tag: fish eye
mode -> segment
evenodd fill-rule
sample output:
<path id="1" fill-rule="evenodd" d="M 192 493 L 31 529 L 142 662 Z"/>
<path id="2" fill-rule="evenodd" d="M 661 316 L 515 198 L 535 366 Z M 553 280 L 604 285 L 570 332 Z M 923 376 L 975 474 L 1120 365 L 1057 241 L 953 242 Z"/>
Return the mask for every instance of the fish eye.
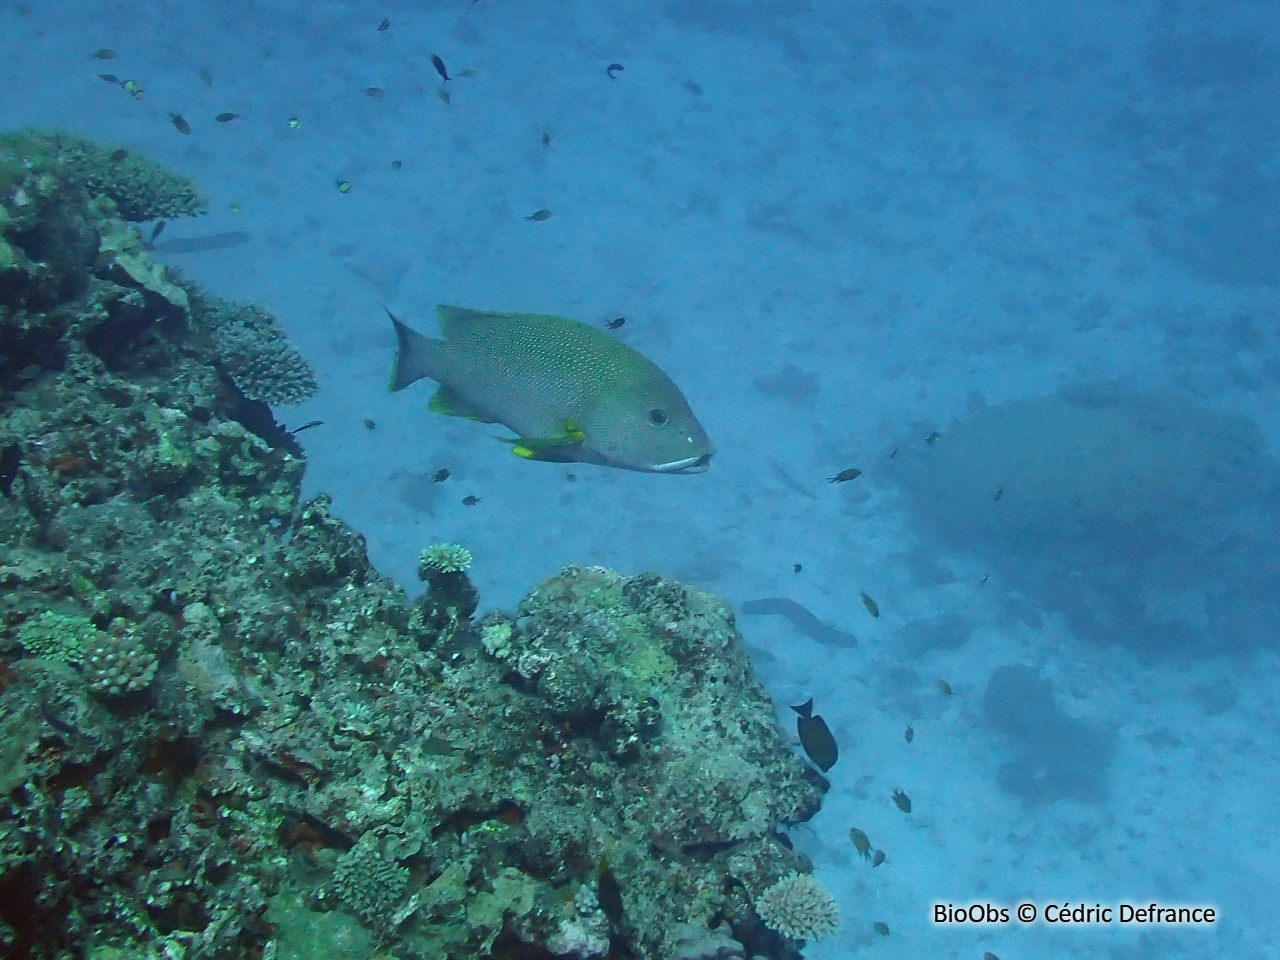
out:
<path id="1" fill-rule="evenodd" d="M 651 423 L 658 426 L 666 424 L 669 418 L 663 410 L 657 408 L 653 408 L 648 413 L 648 417 Z"/>

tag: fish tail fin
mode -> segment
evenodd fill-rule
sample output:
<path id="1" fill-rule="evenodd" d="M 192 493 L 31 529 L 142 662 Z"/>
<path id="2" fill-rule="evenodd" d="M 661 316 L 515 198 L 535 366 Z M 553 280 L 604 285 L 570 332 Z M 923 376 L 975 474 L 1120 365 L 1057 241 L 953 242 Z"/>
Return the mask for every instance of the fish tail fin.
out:
<path id="1" fill-rule="evenodd" d="M 393 324 L 397 338 L 397 350 L 389 387 L 392 392 L 398 391 L 424 377 L 438 380 L 439 352 L 441 342 L 422 335 L 401 321 L 384 306 L 387 313 Z"/>

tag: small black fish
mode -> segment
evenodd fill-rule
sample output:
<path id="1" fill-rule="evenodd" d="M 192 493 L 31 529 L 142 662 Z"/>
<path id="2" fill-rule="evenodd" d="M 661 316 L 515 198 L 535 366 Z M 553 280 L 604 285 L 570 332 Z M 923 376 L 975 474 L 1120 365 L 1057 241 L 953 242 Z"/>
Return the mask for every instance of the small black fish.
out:
<path id="1" fill-rule="evenodd" d="M 119 85 L 121 82 L 117 75 L 110 73 L 103 73 L 98 76 L 104 81 L 113 84 Z"/>
<path id="2" fill-rule="evenodd" d="M 892 798 L 896 806 L 903 812 L 909 814 L 912 812 L 912 806 L 910 798 L 900 789 L 895 788 L 892 795 Z"/>
<path id="3" fill-rule="evenodd" d="M 624 909 L 619 883 L 609 866 L 606 858 L 602 858 L 597 873 L 597 899 L 599 906 L 613 926 L 618 926 L 623 919 Z"/>
<path id="4" fill-rule="evenodd" d="M 544 132 L 540 137 L 540 141 L 543 146 L 549 146 L 551 142 L 551 138 L 549 133 Z"/>
<path id="5" fill-rule="evenodd" d="M 370 86 L 365 89 L 365 95 L 374 98 L 381 98 L 385 96 L 385 90 L 382 88 L 374 86 Z"/>
<path id="6" fill-rule="evenodd" d="M 295 436 L 300 433 L 307 430 L 323 425 L 324 421 L 320 420 L 313 420 L 302 425 L 290 431 L 290 435 Z"/>
<path id="7" fill-rule="evenodd" d="M 55 729 L 62 733 L 83 736 L 82 732 L 72 724 L 64 720 L 53 712 L 47 701 L 41 700 L 40 705 L 42 717 Z"/>
<path id="8" fill-rule="evenodd" d="M 892 459 L 895 458 L 898 451 L 898 447 L 894 447 L 888 456 L 888 459 Z"/>
<path id="9" fill-rule="evenodd" d="M 472 506 L 479 504 L 481 501 L 480 497 L 473 495 L 469 495 L 462 500 L 463 505 Z"/>
<path id="10" fill-rule="evenodd" d="M 143 245 L 148 250 L 153 249 L 156 241 L 165 228 L 167 221 L 161 220 L 156 223 L 151 232 L 149 240 Z"/>
<path id="11" fill-rule="evenodd" d="M 884 921 L 878 921 L 873 924 L 873 929 L 879 934 L 886 937 L 890 935 L 891 932 L 889 926 Z"/>
<path id="12" fill-rule="evenodd" d="M 439 56 L 433 53 L 431 57 L 431 61 L 437 73 L 446 81 L 451 80 L 444 62 Z"/>
<path id="13" fill-rule="evenodd" d="M 690 78 L 684 83 L 685 88 L 691 93 L 696 96 L 701 96 L 704 92 L 700 85 Z"/>
<path id="14" fill-rule="evenodd" d="M 446 480 L 451 475 L 449 469 L 443 468 L 434 473 L 431 480 L 435 483 L 440 483 Z"/>
<path id="15" fill-rule="evenodd" d="M 392 161 L 391 164 L 392 169 L 398 170 L 402 168 L 402 161 L 397 159 Z"/>
<path id="16" fill-rule="evenodd" d="M 234 112 L 224 112 L 218 114 L 215 118 L 216 121 L 220 123 L 226 123 L 234 120 L 242 116 L 238 113 Z"/>
<path id="17" fill-rule="evenodd" d="M 997 488 L 993 494 L 992 499 L 994 501 L 1000 500 L 1003 494 L 1003 487 Z"/>
<path id="18" fill-rule="evenodd" d="M 115 51 L 110 48 L 101 48 L 90 55 L 91 59 L 95 59 L 103 61 L 114 59 L 116 55 Z"/>
<path id="19" fill-rule="evenodd" d="M 836 475 L 828 479 L 828 483 L 841 483 L 850 481 L 855 479 L 861 475 L 862 471 L 856 468 L 848 468 L 841 471 Z"/>
<path id="20" fill-rule="evenodd" d="M 379 24 L 376 29 L 380 32 L 386 31 L 390 27 L 390 22 L 389 18 L 384 18 Z"/>
<path id="21" fill-rule="evenodd" d="M 123 161 L 128 155 L 128 149 L 121 148 L 111 152 L 110 159 L 111 163 L 117 164 Z"/>
<path id="22" fill-rule="evenodd" d="M 524 218 L 526 221 L 539 222 L 543 222 L 550 219 L 553 215 L 551 211 L 547 209 L 541 209 Z"/>
<path id="23" fill-rule="evenodd" d="M 182 134 L 187 135 L 191 133 L 191 128 L 188 122 L 179 114 L 175 112 L 170 112 L 169 116 L 175 128 Z"/>
<path id="24" fill-rule="evenodd" d="M 798 706 L 793 705 L 792 709 L 799 715 L 797 722 L 797 732 L 802 746 L 809 759 L 825 774 L 838 760 L 838 747 L 825 721 L 820 717 L 812 713 L 813 701 L 811 697 L 808 701 Z"/>
<path id="25" fill-rule="evenodd" d="M 624 66 L 618 63 L 611 63 L 606 69 L 607 76 L 611 79 L 616 79 L 617 74 L 621 72 L 625 69 Z"/>
<path id="26" fill-rule="evenodd" d="M 909 744 L 913 742 L 915 734 L 913 723 L 914 722 L 910 720 L 904 732 L 904 739 Z"/>
<path id="27" fill-rule="evenodd" d="M 877 602 L 868 594 L 862 590 L 861 595 L 862 601 L 869 614 L 875 618 L 879 618 L 880 612 Z"/>
<path id="28" fill-rule="evenodd" d="M 801 573 L 803 568 L 801 563 L 793 563 L 793 572 L 797 574 Z"/>
<path id="29" fill-rule="evenodd" d="M 367 430 L 371 431 L 376 429 L 377 425 L 375 420 L 367 418 L 363 420 L 363 424 Z"/>
<path id="30" fill-rule="evenodd" d="M 615 330 L 621 328 L 626 322 L 625 316 L 621 316 L 605 322 L 608 329 Z"/>
<path id="31" fill-rule="evenodd" d="M 886 855 L 882 849 L 876 849 L 872 857 L 871 862 L 872 868 L 877 867 L 885 861 Z"/>
<path id="32" fill-rule="evenodd" d="M 940 433 L 934 430 L 930 435 L 926 437 L 924 442 L 929 445 L 935 444 L 940 437 Z"/>

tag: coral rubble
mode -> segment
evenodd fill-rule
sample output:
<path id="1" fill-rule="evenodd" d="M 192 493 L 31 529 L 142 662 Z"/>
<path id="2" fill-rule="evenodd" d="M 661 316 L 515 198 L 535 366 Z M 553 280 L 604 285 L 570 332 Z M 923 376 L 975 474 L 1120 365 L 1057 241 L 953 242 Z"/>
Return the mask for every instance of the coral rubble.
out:
<path id="1" fill-rule="evenodd" d="M 264 312 L 219 301 L 153 263 L 125 219 L 198 206 L 189 184 L 124 197 L 99 162 L 117 155 L 47 134 L 0 137 L 0 236 L 0 466 L 0 952 L 11 957 L 369 957 L 382 948 L 404 957 L 797 957 L 800 937 L 828 931 L 835 915 L 778 827 L 815 814 L 827 784 L 788 749 L 724 603 L 662 577 L 571 566 L 533 590 L 516 613 L 474 617 L 478 601 L 464 548 L 440 545 L 423 553 L 424 595 L 415 602 L 370 567 L 362 539 L 331 514 L 326 498 L 300 503 L 301 452 L 265 406 L 309 394 L 315 381 Z M 246 336 L 268 344 L 249 367 L 237 366 Z M 780 885 L 805 885 L 805 904 L 778 905 Z M 773 906 L 765 924 L 755 903 Z"/>

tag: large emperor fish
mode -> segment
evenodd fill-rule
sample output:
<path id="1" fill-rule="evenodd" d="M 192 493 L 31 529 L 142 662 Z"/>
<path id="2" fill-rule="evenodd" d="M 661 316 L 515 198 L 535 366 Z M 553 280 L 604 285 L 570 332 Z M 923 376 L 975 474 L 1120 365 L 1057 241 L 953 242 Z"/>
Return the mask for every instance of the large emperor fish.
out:
<path id="1" fill-rule="evenodd" d="M 512 450 L 523 458 L 555 462 L 584 462 L 640 471 L 690 474 L 707 470 L 713 449 L 708 437 L 677 386 L 652 361 L 602 331 L 575 321 L 547 315 L 488 313 L 441 304 L 436 310 L 443 339 L 431 339 L 416 332 L 389 313 L 399 341 L 390 387 L 395 392 L 424 377 L 440 383 L 428 406 L 436 412 L 504 425 L 517 434 Z"/>

